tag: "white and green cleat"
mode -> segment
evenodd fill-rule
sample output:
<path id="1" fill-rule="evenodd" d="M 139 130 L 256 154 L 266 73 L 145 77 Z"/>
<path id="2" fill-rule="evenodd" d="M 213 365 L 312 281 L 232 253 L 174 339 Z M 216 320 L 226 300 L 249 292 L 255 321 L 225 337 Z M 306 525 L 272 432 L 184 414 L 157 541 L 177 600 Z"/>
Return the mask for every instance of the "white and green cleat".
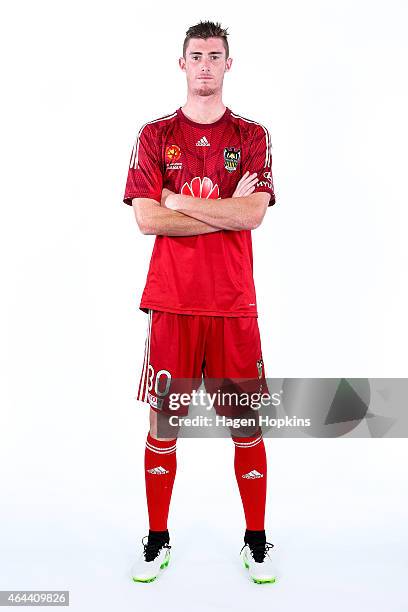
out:
<path id="1" fill-rule="evenodd" d="M 241 550 L 241 556 L 245 567 L 248 571 L 250 577 L 253 582 L 258 584 L 271 583 L 276 582 L 277 574 L 272 560 L 269 554 L 269 550 L 273 548 L 273 544 L 267 542 L 263 543 L 251 544 L 246 543 Z"/>
<path id="2" fill-rule="evenodd" d="M 131 569 L 131 577 L 134 582 L 148 583 L 153 582 L 164 569 L 169 565 L 170 557 L 170 551 L 171 547 L 168 543 L 158 542 L 150 542 L 144 543 L 144 538 L 143 537 L 142 542 L 144 549 L 141 555 L 134 564 Z"/>

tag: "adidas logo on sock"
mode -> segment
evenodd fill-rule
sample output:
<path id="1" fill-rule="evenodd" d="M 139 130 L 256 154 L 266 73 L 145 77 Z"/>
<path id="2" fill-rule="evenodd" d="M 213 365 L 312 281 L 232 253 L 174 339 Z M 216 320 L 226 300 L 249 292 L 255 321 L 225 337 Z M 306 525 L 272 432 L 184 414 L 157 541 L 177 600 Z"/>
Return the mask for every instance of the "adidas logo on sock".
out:
<path id="1" fill-rule="evenodd" d="M 147 470 L 148 472 L 152 474 L 156 474 L 160 475 L 168 473 L 169 471 L 165 469 L 161 466 L 157 466 L 157 467 Z"/>
<path id="2" fill-rule="evenodd" d="M 210 146 L 210 144 L 205 136 L 204 136 L 196 142 L 196 146 Z"/>
<path id="3" fill-rule="evenodd" d="M 256 470 L 252 470 L 246 474 L 242 475 L 243 478 L 250 479 L 262 478 L 264 476 Z"/>

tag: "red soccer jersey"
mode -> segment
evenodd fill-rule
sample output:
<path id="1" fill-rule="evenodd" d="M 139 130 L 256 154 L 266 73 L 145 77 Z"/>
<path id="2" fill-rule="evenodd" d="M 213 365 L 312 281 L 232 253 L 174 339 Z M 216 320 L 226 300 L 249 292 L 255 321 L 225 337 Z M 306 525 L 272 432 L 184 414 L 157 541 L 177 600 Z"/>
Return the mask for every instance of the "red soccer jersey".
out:
<path id="1" fill-rule="evenodd" d="M 210 124 L 202 124 L 189 120 L 179 107 L 176 112 L 147 123 L 139 130 L 132 152 L 123 202 L 131 206 L 133 198 L 150 198 L 160 203 L 162 187 L 190 196 L 214 199 L 231 197 L 239 180 L 246 170 L 258 173 L 258 179 L 254 192 L 266 192 L 270 194 L 269 206 L 275 203 L 272 173 L 271 141 L 268 130 L 260 124 L 237 115 L 228 108 L 220 119 Z M 251 230 L 221 230 L 214 233 L 181 237 L 156 236 L 145 287 L 140 304 L 142 310 L 150 309 L 182 314 L 230 316 L 257 316 L 256 296 L 253 278 L 253 266 Z"/>

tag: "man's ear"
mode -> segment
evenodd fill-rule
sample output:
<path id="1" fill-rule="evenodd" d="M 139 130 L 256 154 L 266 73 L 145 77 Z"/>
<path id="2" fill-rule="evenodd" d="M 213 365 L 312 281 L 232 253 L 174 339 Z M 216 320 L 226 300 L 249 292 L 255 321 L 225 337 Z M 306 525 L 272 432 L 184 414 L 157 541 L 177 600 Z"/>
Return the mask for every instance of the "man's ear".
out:
<path id="1" fill-rule="evenodd" d="M 231 68 L 233 60 L 230 56 L 226 61 L 226 63 L 225 72 L 229 71 Z"/>
<path id="2" fill-rule="evenodd" d="M 184 57 L 180 57 L 179 60 L 179 67 L 183 70 L 185 70 L 185 67 L 186 63 Z"/>

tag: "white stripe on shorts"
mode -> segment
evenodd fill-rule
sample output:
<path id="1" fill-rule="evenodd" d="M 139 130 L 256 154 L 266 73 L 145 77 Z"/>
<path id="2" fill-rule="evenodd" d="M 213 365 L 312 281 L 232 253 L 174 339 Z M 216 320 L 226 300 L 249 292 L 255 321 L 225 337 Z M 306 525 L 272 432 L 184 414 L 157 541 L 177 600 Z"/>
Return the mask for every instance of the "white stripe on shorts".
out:
<path id="1" fill-rule="evenodd" d="M 152 315 L 152 311 L 150 308 L 148 311 L 147 334 L 145 342 L 145 348 L 144 359 L 141 377 L 138 392 L 137 399 L 141 401 L 147 401 L 147 378 L 149 365 L 150 353 L 150 343 L 151 331 Z"/>

